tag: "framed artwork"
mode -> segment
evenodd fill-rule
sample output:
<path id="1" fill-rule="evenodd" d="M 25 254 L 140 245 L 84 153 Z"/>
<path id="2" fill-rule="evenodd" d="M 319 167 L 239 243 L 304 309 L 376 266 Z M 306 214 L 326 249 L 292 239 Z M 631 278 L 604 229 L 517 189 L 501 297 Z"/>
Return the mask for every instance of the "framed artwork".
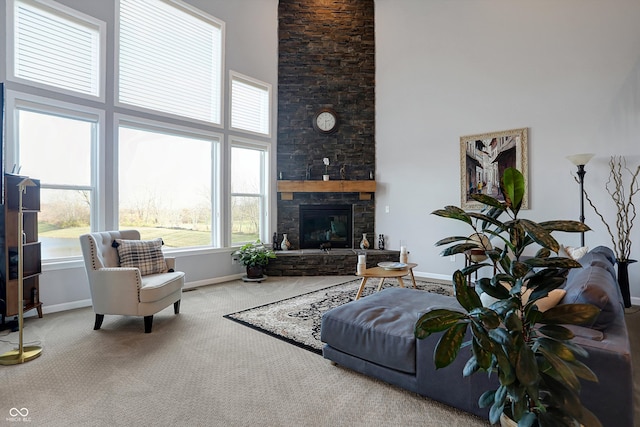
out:
<path id="1" fill-rule="evenodd" d="M 464 136 L 460 138 L 461 194 L 461 209 L 480 209 L 484 206 L 471 198 L 471 194 L 476 193 L 487 194 L 499 200 L 504 200 L 500 188 L 500 179 L 505 169 L 511 167 L 518 169 L 525 178 L 525 192 L 521 209 L 528 209 L 528 159 L 527 155 L 528 133 L 528 128 L 515 129 L 481 134 Z"/>

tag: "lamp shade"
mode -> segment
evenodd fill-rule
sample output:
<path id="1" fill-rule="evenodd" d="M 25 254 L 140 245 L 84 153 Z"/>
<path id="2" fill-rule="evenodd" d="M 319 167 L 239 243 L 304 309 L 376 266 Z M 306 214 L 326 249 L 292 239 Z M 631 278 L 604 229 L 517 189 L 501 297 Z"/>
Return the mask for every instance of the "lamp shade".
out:
<path id="1" fill-rule="evenodd" d="M 593 158 L 595 154 L 591 153 L 585 153 L 581 154 L 578 154 L 567 156 L 567 159 L 572 162 L 575 166 L 585 165 L 589 162 L 591 158 Z"/>

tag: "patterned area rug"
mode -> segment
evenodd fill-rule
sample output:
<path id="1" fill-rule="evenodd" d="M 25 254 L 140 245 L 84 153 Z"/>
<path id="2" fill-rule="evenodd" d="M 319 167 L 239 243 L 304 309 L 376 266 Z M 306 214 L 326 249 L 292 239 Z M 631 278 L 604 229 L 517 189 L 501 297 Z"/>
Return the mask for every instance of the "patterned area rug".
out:
<path id="1" fill-rule="evenodd" d="M 328 310 L 354 300 L 360 283 L 360 278 L 327 288 L 257 307 L 226 315 L 224 317 L 321 355 L 322 349 L 322 343 L 320 337 L 321 316 Z M 453 295 L 452 286 L 441 282 L 416 279 L 418 289 L 445 295 Z M 363 297 L 377 291 L 377 279 L 368 284 L 363 293 Z M 383 283 L 383 288 L 398 286 L 395 280 Z M 405 280 L 405 286 L 411 286 L 411 280 Z"/>

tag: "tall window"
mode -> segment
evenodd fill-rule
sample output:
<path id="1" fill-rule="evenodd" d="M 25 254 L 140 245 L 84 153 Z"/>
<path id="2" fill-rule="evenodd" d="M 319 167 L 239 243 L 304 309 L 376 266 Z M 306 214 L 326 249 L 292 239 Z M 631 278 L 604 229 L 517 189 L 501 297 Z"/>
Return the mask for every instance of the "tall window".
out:
<path id="1" fill-rule="evenodd" d="M 218 231 L 213 220 L 216 205 L 214 195 L 218 193 L 212 186 L 214 172 L 213 167 L 216 163 L 219 137 L 199 135 L 154 127 L 121 120 L 118 133 L 118 151 L 119 229 L 135 228 L 139 230 L 143 239 L 162 237 L 166 247 L 218 246 Z"/>
<path id="2" fill-rule="evenodd" d="M 42 259 L 52 259 L 81 255 L 78 236 L 91 230 L 91 214 L 95 193 L 92 154 L 96 148 L 100 115 L 76 112 L 50 106 L 34 104 L 17 100 L 16 105 L 16 116 L 19 153 L 14 153 L 11 157 L 16 163 L 14 171 L 41 181 L 41 207 L 38 231 L 39 239 L 42 243 Z"/>
<path id="3" fill-rule="evenodd" d="M 223 23 L 179 1 L 168 2 L 157 0 L 119 0 L 119 40 L 118 99 L 120 103 L 221 125 Z"/>
<path id="4" fill-rule="evenodd" d="M 13 64 L 8 74 L 13 79 L 23 79 L 41 85 L 51 86 L 55 90 L 70 91 L 74 93 L 99 97 L 103 97 L 103 81 L 104 71 L 102 65 L 104 34 L 106 25 L 102 22 L 56 3 L 42 3 L 31 0 L 8 0 L 9 5 L 13 7 L 13 31 L 9 33 L 14 42 L 9 44 L 8 64 Z"/>
<path id="5" fill-rule="evenodd" d="M 270 136 L 270 116 L 271 94 L 271 85 L 251 78 L 232 71 L 230 72 L 231 88 L 231 128 L 263 135 Z"/>
<path id="6" fill-rule="evenodd" d="M 233 140 L 231 150 L 231 243 L 235 245 L 254 241 L 260 239 L 264 241 L 268 240 L 266 233 L 267 192 L 268 146 L 239 140 Z"/>

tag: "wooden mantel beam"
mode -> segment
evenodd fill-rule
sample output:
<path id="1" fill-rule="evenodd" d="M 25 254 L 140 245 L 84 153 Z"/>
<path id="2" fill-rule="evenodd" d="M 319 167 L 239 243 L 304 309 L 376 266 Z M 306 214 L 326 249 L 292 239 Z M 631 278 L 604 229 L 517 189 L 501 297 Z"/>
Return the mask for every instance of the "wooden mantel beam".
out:
<path id="1" fill-rule="evenodd" d="M 300 192 L 314 193 L 315 192 L 332 192 L 336 193 L 353 192 L 360 193 L 360 200 L 370 200 L 372 195 L 376 189 L 376 182 L 372 180 L 335 180 L 331 181 L 309 180 L 281 180 L 277 182 L 277 190 L 281 195 L 282 200 L 293 200 L 293 193 Z"/>

